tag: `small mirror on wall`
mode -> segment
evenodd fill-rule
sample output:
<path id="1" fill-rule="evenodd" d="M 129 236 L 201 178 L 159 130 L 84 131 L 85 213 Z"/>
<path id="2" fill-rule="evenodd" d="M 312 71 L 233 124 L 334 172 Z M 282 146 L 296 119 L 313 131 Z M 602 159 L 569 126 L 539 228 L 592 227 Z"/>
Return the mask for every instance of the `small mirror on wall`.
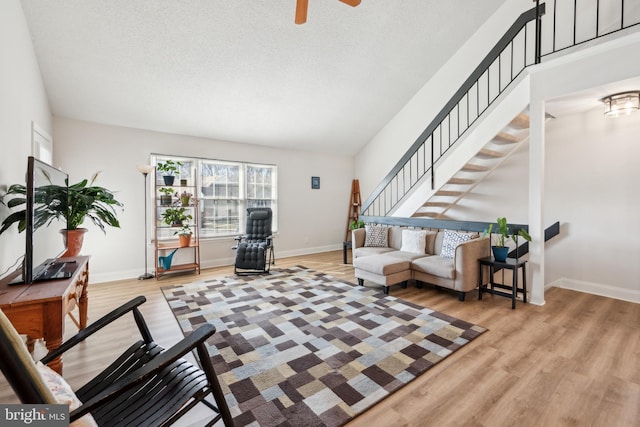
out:
<path id="1" fill-rule="evenodd" d="M 312 176 L 311 179 L 311 188 L 314 189 L 320 189 L 320 177 Z"/>

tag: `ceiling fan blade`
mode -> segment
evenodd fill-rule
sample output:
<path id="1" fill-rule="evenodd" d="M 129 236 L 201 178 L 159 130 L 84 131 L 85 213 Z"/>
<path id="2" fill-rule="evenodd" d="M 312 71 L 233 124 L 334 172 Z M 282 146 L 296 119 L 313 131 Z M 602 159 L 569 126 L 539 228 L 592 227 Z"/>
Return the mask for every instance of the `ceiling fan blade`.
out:
<path id="1" fill-rule="evenodd" d="M 361 0 L 338 0 L 350 6 L 354 7 L 358 6 L 361 2 Z"/>
<path id="2" fill-rule="evenodd" d="M 306 22 L 307 18 L 308 4 L 308 0 L 297 0 L 296 7 L 295 20 L 295 24 L 303 24 Z"/>

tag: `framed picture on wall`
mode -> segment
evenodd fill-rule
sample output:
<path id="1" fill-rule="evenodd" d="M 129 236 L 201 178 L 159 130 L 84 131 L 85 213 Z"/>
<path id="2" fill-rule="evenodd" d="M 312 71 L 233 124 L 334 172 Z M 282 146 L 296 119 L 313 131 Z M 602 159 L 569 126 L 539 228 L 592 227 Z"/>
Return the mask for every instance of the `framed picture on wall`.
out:
<path id="1" fill-rule="evenodd" d="M 39 126 L 34 122 L 32 120 L 32 154 L 35 158 L 51 165 L 53 160 L 52 155 L 52 137 Z"/>
<path id="2" fill-rule="evenodd" d="M 312 176 L 311 179 L 311 188 L 314 189 L 320 189 L 320 177 Z"/>

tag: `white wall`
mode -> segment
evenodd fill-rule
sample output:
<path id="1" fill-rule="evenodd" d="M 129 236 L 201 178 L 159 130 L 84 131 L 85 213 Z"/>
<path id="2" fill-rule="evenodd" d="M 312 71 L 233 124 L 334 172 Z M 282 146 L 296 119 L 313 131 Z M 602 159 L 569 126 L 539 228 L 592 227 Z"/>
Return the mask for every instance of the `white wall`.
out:
<path id="1" fill-rule="evenodd" d="M 0 65 L 0 153 L 0 193 L 4 192 L 9 185 L 16 183 L 24 183 L 27 162 L 27 158 L 31 153 L 31 126 L 33 121 L 46 131 L 51 134 L 51 115 L 33 47 L 19 0 L 2 0 L 0 4 Z M 19 235 L 15 226 L 0 236 L 0 273 L 9 268 L 24 252 L 24 235 Z M 0 219 L 4 220 L 9 211 L 5 206 L 0 205 Z"/>
<path id="2" fill-rule="evenodd" d="M 119 214 L 121 229 L 108 228 L 105 236 L 92 224 L 85 224 L 91 231 L 86 235 L 83 253 L 91 254 L 92 282 L 135 277 L 144 271 L 144 186 L 143 177 L 135 168 L 136 164 L 148 164 L 150 153 L 156 153 L 275 164 L 278 168 L 279 218 L 279 231 L 275 238 L 276 257 L 341 249 L 346 227 L 351 184 L 354 174 L 354 162 L 353 158 L 235 143 L 90 123 L 55 117 L 54 122 L 55 157 L 60 160 L 60 166 L 70 174 L 72 183 L 89 177 L 98 170 L 104 171 L 96 183 L 117 192 L 117 199 L 125 204 L 125 210 Z M 230 248 L 235 243 L 231 237 L 201 241 L 201 260 L 203 267 L 232 264 L 234 253 Z M 310 176 L 320 176 L 321 190 L 310 190 Z M 153 249 L 150 245 L 148 262 L 151 270 L 155 264 Z"/>

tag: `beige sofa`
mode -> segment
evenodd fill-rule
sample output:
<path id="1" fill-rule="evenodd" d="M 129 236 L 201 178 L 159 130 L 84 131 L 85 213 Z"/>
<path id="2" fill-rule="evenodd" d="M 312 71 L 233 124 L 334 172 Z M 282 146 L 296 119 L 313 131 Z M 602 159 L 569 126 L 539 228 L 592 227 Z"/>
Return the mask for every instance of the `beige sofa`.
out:
<path id="1" fill-rule="evenodd" d="M 403 250 L 403 230 L 409 230 L 409 227 L 389 226 L 377 226 L 387 228 L 387 246 L 365 246 L 366 236 L 365 228 L 352 230 L 353 263 L 356 277 L 361 286 L 367 280 L 382 285 L 386 294 L 392 284 L 401 284 L 404 288 L 409 280 L 415 280 L 419 286 L 426 283 L 457 291 L 459 300 L 463 301 L 466 293 L 478 287 L 479 267 L 477 260 L 490 255 L 489 237 L 481 237 L 478 233 L 466 232 L 454 232 L 446 230 L 424 230 L 424 253 L 413 246 L 412 251 Z M 452 243 L 459 235 L 470 240 L 459 243 Z M 445 235 L 448 249 L 448 254 L 442 252 Z M 421 231 L 418 229 L 410 229 L 414 231 Z"/>

